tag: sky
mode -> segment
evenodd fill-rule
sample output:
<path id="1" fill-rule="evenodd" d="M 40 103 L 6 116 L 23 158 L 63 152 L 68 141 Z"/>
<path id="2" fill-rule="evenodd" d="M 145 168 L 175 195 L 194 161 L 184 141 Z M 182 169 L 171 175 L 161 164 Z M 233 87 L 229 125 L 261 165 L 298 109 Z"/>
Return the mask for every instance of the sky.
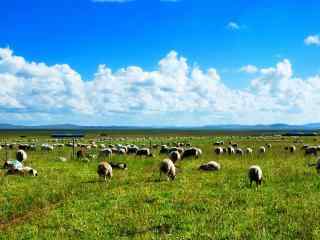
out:
<path id="1" fill-rule="evenodd" d="M 195 126 L 225 124 L 263 124 L 280 123 L 299 124 L 320 122 L 320 34 L 319 19 L 320 5 L 319 1 L 231 0 L 69 0 L 39 1 L 3 0 L 0 4 L 0 123 L 32 125 L 68 123 L 86 125 L 184 126 Z"/>

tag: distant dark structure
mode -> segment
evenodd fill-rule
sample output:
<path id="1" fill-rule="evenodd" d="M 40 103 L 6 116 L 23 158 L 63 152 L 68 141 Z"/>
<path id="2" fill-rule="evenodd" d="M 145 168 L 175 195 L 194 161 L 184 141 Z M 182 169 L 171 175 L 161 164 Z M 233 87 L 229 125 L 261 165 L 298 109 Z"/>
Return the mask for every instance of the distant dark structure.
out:
<path id="1" fill-rule="evenodd" d="M 58 138 L 56 139 L 63 138 L 81 138 L 85 137 L 85 134 L 81 132 L 60 132 L 58 133 L 54 133 L 50 136 L 53 138 Z"/>
<path id="2" fill-rule="evenodd" d="M 281 135 L 283 136 L 318 136 L 318 133 L 314 132 L 291 132 L 287 133 Z"/>

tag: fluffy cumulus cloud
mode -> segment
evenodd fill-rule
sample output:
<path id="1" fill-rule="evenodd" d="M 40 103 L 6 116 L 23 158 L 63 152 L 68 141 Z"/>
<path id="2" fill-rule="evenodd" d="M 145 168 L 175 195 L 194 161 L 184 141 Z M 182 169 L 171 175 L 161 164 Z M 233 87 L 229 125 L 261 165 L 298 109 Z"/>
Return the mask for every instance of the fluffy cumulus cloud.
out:
<path id="1" fill-rule="evenodd" d="M 305 44 L 308 45 L 313 45 L 320 46 L 320 36 L 318 35 L 311 35 L 307 37 L 304 40 Z"/>
<path id="2" fill-rule="evenodd" d="M 287 59 L 282 60 L 273 67 L 261 68 L 249 65 L 242 69 L 247 72 L 255 74 L 250 85 L 244 90 L 233 89 L 225 85 L 216 69 L 212 68 L 204 70 L 199 67 L 188 64 L 187 59 L 180 56 L 173 50 L 158 62 L 158 68 L 153 71 L 146 71 L 138 66 L 131 66 L 114 71 L 105 65 L 99 65 L 96 72 L 91 80 L 85 82 L 79 74 L 68 65 L 57 65 L 49 66 L 44 63 L 29 62 L 22 57 L 16 56 L 10 48 L 0 49 L 0 102 L 1 122 L 54 123 L 68 122 L 85 124 L 122 125 L 193 125 L 235 123 L 244 123 L 248 124 L 257 123 L 286 122 L 296 123 L 320 121 L 320 112 L 316 111 L 320 103 L 320 76 L 313 76 L 306 79 L 294 78 L 291 62 Z"/>

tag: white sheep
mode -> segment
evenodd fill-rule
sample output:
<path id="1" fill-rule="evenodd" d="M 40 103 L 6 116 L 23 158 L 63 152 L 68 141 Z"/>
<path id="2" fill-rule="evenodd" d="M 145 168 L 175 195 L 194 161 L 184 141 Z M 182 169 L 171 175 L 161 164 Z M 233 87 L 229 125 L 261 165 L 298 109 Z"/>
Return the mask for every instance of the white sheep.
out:
<path id="1" fill-rule="evenodd" d="M 261 185 L 262 180 L 263 176 L 263 175 L 262 171 L 260 167 L 256 165 L 252 165 L 254 166 L 250 166 L 248 173 L 248 175 L 250 182 L 250 186 L 252 186 L 252 182 L 255 181 L 257 186 Z"/>
<path id="2" fill-rule="evenodd" d="M 176 176 L 176 168 L 173 162 L 169 159 L 164 159 L 160 164 L 160 180 L 163 172 L 167 177 L 167 179 L 168 181 L 170 177 L 172 181 L 173 180 L 174 180 Z"/>
<path id="3" fill-rule="evenodd" d="M 262 145 L 259 149 L 260 154 L 261 153 L 265 153 L 266 152 L 266 148 L 263 146 Z"/>
<path id="4" fill-rule="evenodd" d="M 221 168 L 220 164 L 214 161 L 211 161 L 207 163 L 200 166 L 199 168 L 200 170 L 211 171 L 219 171 Z"/>
<path id="5" fill-rule="evenodd" d="M 108 148 L 104 148 L 106 149 L 102 149 L 99 153 L 99 157 L 111 157 L 112 155 L 112 149 Z"/>
<path id="6" fill-rule="evenodd" d="M 23 150 L 18 150 L 16 153 L 16 159 L 20 162 L 26 161 L 27 159 L 27 153 Z"/>
<path id="7" fill-rule="evenodd" d="M 214 150 L 214 152 L 218 155 L 224 154 L 223 153 L 224 151 L 222 147 L 216 147 Z"/>
<path id="8" fill-rule="evenodd" d="M 99 177 L 103 177 L 106 182 L 108 177 L 110 180 L 112 177 L 112 168 L 110 164 L 106 162 L 100 162 L 97 169 L 97 174 L 98 172 Z"/>

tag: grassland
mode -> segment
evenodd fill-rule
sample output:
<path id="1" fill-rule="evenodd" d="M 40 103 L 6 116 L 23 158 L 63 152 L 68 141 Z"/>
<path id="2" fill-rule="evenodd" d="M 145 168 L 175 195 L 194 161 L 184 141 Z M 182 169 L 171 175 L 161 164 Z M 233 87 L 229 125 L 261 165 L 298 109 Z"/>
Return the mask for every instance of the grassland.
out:
<path id="1" fill-rule="evenodd" d="M 106 142 L 146 144 L 187 141 L 204 150 L 201 159 L 183 160 L 177 164 L 178 173 L 175 181 L 159 181 L 158 164 L 165 156 L 158 156 L 158 150 L 154 150 L 155 156 L 151 158 L 143 158 L 131 156 L 113 156 L 114 161 L 128 162 L 128 171 L 115 170 L 113 179 L 109 183 L 101 182 L 96 175 L 97 160 L 85 162 L 70 158 L 72 149 L 65 148 L 49 153 L 38 151 L 28 153 L 29 157 L 26 164 L 38 169 L 39 177 L 4 176 L 4 171 L 0 171 L 0 239 L 320 239 L 320 180 L 314 168 L 307 167 L 307 162 L 315 162 L 316 158 L 305 157 L 301 149 L 292 155 L 284 151 L 284 146 L 293 143 L 294 138 L 267 137 L 229 136 L 214 137 L 207 134 L 192 136 L 186 134 L 166 136 L 162 134 L 153 134 L 147 139 L 137 141 L 134 136 L 140 134 L 131 134 L 129 139 L 113 140 Z M 239 143 L 241 147 L 253 147 L 256 152 L 252 155 L 242 156 L 214 155 L 212 143 L 218 139 L 227 142 L 231 141 Z M 247 168 L 253 164 L 259 164 L 264 172 L 265 180 L 261 188 L 249 187 L 247 176 Z M 199 172 L 198 165 L 213 160 L 220 162 L 222 167 L 221 172 Z M 274 146 L 264 155 L 257 154 L 257 148 L 268 142 Z M 29 135 L 21 141 L 27 141 L 33 137 L 38 137 L 40 142 L 46 142 L 48 137 L 44 132 L 36 136 Z M 19 135 L 4 133 L 1 138 L 8 142 L 16 140 Z M 313 137 L 300 138 L 304 143 L 317 144 L 320 140 Z M 59 156 L 67 157 L 67 162 L 57 161 Z M 89 141 L 97 135 L 93 134 L 81 142 Z M 1 160 L 6 156 L 4 150 L 0 150 Z M 9 157 L 15 156 L 13 150 L 8 153 Z M 299 150 L 302 143 L 296 145 Z M 126 135 L 123 133 L 114 135 Z"/>

